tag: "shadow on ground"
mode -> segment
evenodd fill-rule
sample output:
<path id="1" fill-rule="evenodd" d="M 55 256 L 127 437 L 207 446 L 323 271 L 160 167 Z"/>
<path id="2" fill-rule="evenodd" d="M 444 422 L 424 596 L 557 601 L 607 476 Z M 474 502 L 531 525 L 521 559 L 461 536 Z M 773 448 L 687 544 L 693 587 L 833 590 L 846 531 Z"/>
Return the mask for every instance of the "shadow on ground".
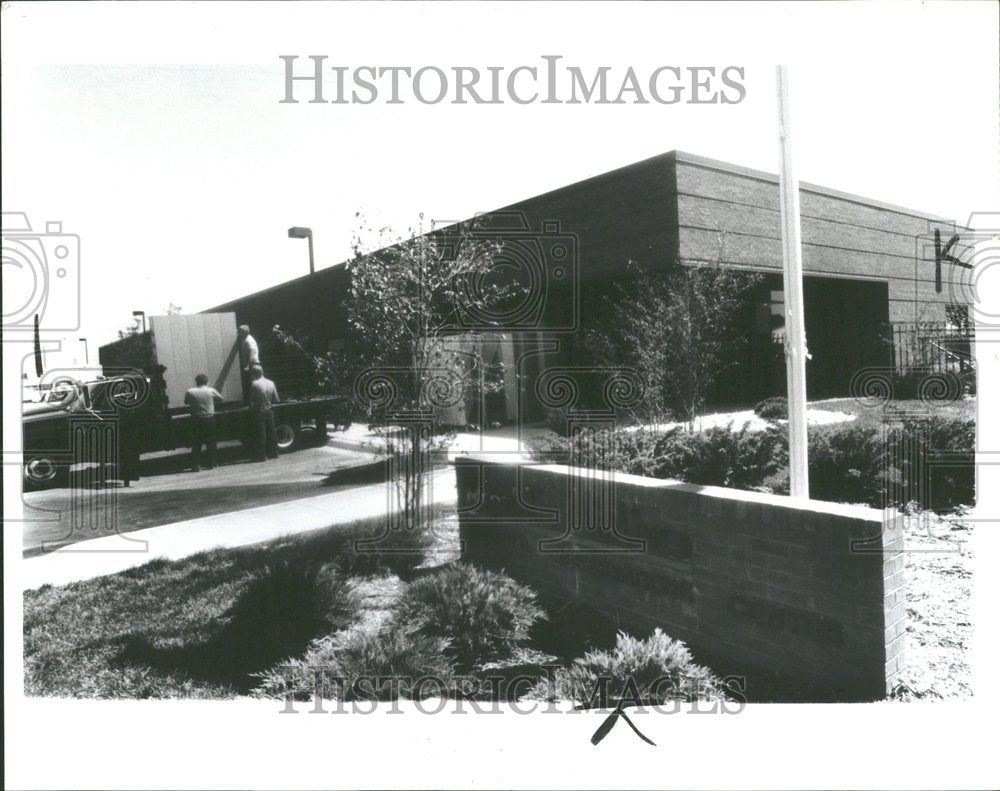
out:
<path id="1" fill-rule="evenodd" d="M 269 567 L 263 575 L 250 584 L 229 610 L 217 620 L 222 624 L 206 641 L 182 646 L 158 647 L 141 635 L 129 635 L 121 639 L 122 648 L 112 665 L 143 665 L 165 674 L 179 674 L 197 680 L 230 686 L 239 693 L 249 692 L 258 681 L 252 675 L 287 658 L 303 654 L 311 640 L 324 633 L 346 626 L 353 615 L 350 596 L 339 577 L 324 572 L 316 562 L 305 565 L 288 561 Z"/>

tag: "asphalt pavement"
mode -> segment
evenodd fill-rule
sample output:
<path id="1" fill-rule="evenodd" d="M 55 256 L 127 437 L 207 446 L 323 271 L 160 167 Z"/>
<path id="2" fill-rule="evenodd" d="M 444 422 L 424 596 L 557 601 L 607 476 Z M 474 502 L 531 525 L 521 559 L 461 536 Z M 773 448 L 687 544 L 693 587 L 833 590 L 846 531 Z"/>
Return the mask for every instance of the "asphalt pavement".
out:
<path id="1" fill-rule="evenodd" d="M 189 472 L 190 452 L 146 454 L 142 460 L 141 478 L 126 488 L 118 481 L 24 493 L 23 553 L 28 558 L 81 541 L 274 504 L 326 495 L 345 488 L 378 480 L 377 471 L 370 469 L 375 458 L 370 452 L 339 447 L 309 448 L 281 455 L 278 459 L 255 463 L 245 459 L 239 444 L 231 443 L 219 448 L 222 464 L 211 470 Z M 356 468 L 362 475 L 344 474 L 348 468 Z"/>

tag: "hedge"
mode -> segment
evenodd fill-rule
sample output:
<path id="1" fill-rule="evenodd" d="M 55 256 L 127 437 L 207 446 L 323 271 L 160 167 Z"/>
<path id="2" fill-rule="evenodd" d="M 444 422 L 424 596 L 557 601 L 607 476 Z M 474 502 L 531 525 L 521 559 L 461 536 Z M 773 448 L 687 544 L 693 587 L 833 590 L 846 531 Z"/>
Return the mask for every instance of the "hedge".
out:
<path id="1" fill-rule="evenodd" d="M 975 503 L 974 453 L 975 445 L 975 421 L 944 417 L 930 417 L 877 426 L 846 424 L 812 427 L 809 431 L 810 494 L 814 499 L 865 504 L 873 507 L 904 506 L 915 500 L 921 507 L 942 510 Z M 678 428 L 662 433 L 623 429 L 582 432 L 569 439 L 546 433 L 529 443 L 536 458 L 699 484 L 784 493 L 788 492 L 788 452 L 787 425 L 773 425 L 758 431 L 717 426 L 697 433 Z"/>

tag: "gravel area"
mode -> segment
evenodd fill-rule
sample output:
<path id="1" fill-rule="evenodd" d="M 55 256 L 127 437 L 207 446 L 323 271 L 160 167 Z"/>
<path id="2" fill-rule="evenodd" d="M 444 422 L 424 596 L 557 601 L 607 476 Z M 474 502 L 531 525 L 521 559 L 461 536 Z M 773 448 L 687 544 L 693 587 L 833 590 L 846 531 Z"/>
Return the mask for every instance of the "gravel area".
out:
<path id="1" fill-rule="evenodd" d="M 907 619 L 906 667 L 892 696 L 896 700 L 969 699 L 972 695 L 969 649 L 973 630 L 970 607 L 972 594 L 973 526 L 962 520 L 960 515 L 937 516 L 928 512 L 913 516 L 906 532 L 905 570 L 907 589 Z"/>

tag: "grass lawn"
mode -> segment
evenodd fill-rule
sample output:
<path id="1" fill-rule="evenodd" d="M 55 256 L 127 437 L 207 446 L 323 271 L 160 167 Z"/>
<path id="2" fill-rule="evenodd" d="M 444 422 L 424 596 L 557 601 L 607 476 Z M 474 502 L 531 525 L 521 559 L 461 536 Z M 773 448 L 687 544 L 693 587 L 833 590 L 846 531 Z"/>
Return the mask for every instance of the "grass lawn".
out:
<path id="1" fill-rule="evenodd" d="M 384 526 L 381 518 L 324 531 L 241 548 L 210 550 L 179 561 L 156 560 L 124 572 L 58 587 L 46 586 L 24 593 L 25 690 L 28 695 L 113 698 L 227 698 L 249 691 L 256 683 L 251 674 L 304 651 L 311 639 L 344 626 L 339 598 L 347 592 L 341 589 L 325 592 L 314 584 L 316 576 L 333 567 L 348 582 L 362 620 L 378 618 L 402 582 L 420 564 L 443 563 L 456 558 L 451 546 L 457 546 L 457 525 L 439 519 L 436 524 L 456 534 L 447 540 L 431 535 L 374 543 L 370 551 L 356 553 L 356 540 L 380 536 Z"/>
<path id="2" fill-rule="evenodd" d="M 195 698 L 224 699 L 251 693 L 261 682 L 254 674 L 303 655 L 312 640 L 349 627 L 373 628 L 386 617 L 408 581 L 458 558 L 455 518 L 438 518 L 433 535 L 374 545 L 375 552 L 356 553 L 354 540 L 381 534 L 381 520 L 371 520 L 343 528 L 241 548 L 212 550 L 178 561 L 157 560 L 121 573 L 59 587 L 46 586 L 24 593 L 25 690 L 28 695 L 97 698 Z M 969 661 L 971 576 L 970 528 L 957 517 L 928 516 L 932 523 L 914 523 L 907 540 L 908 626 L 908 665 L 892 698 L 896 700 L 962 698 L 971 696 Z M 549 608 L 550 618 L 531 639 L 531 650 L 564 662 L 593 648 L 607 648 L 614 643 L 615 627 L 598 615 L 573 608 Z M 825 700 L 830 694 L 766 674 L 746 689 L 752 700 Z M 695 651 L 695 659 L 720 673 L 739 672 L 739 668 L 726 667 Z M 344 580 L 325 588 L 316 581 L 320 579 Z"/>

